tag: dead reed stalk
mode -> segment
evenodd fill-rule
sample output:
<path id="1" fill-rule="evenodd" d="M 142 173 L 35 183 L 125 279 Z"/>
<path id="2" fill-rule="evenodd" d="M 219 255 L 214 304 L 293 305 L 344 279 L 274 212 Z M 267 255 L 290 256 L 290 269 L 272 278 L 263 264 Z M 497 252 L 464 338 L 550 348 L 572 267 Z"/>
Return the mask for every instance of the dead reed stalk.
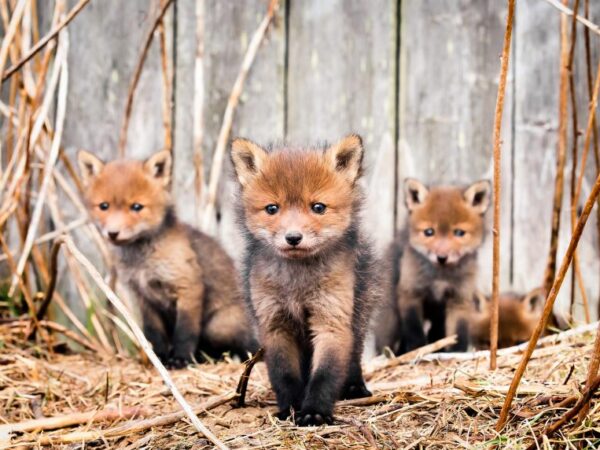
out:
<path id="1" fill-rule="evenodd" d="M 490 369 L 495 370 L 497 365 L 496 358 L 498 343 L 499 296 L 500 262 L 500 226 L 501 174 L 501 137 L 502 121 L 510 52 L 515 6 L 515 0 L 508 0 L 508 7 L 503 47 L 501 61 L 500 77 L 495 110 L 493 134 L 493 157 L 494 165 L 493 188 L 494 203 L 493 212 L 493 250 L 492 263 L 493 267 L 492 288 L 492 298 L 490 328 Z"/>
<path id="2" fill-rule="evenodd" d="M 162 22 L 164 16 L 173 0 L 165 0 L 162 4 L 156 17 L 146 35 L 138 61 L 136 65 L 127 96 L 124 117 L 120 134 L 118 149 L 119 157 L 122 158 L 125 156 L 125 152 L 127 141 L 127 135 L 133 104 L 134 95 L 142 72 L 147 55 L 153 39 L 154 33 Z"/>
<path id="3" fill-rule="evenodd" d="M 249 44 L 244 57 L 240 71 L 236 79 L 226 106 L 221 127 L 213 157 L 209 179 L 206 204 L 204 209 L 202 226 L 203 230 L 208 231 L 214 219 L 214 214 L 219 183 L 222 172 L 224 156 L 232 126 L 234 114 L 243 90 L 244 83 L 255 58 L 261 43 L 279 5 L 279 0 L 270 0 L 266 15 L 255 32 Z"/>
<path id="4" fill-rule="evenodd" d="M 504 402 L 496 428 L 500 432 L 506 423 L 508 416 L 508 411 L 511 405 L 517 389 L 535 347 L 542 332 L 545 328 L 549 318 L 552 313 L 553 306 L 567 271 L 572 261 L 574 252 L 578 244 L 592 209 L 597 199 L 600 192 L 600 174 L 596 179 L 592 189 L 586 201 L 581 215 L 578 220 L 566 252 L 563 258 L 560 268 L 546 299 L 542 316 L 538 322 L 529 342 L 513 378 L 511 385 Z"/>

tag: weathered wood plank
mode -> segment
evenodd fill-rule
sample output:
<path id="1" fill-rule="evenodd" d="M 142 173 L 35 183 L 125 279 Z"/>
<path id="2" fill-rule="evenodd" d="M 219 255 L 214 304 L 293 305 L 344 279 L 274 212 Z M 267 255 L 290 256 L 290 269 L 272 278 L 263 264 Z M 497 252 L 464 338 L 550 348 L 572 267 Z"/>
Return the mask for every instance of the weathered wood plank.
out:
<path id="1" fill-rule="evenodd" d="M 415 177 L 431 183 L 467 183 L 479 179 L 492 177 L 492 130 L 500 64 L 499 57 L 504 33 L 506 10 L 503 2 L 482 2 L 475 0 L 447 1 L 431 0 L 407 0 L 402 2 L 400 97 L 399 180 L 398 210 L 399 226 L 404 223 L 405 212 L 402 193 L 402 180 L 407 176 Z M 512 80 L 509 79 L 503 121 L 502 195 L 501 286 L 506 289 L 510 283 L 511 179 L 511 114 Z M 480 253 L 481 269 L 481 287 L 486 292 L 491 291 L 491 234 Z M 491 222 L 491 211 L 488 216 Z"/>
<path id="2" fill-rule="evenodd" d="M 550 241 L 550 225 L 556 158 L 558 123 L 558 100 L 560 44 L 559 28 L 560 14 L 544 2 L 522 2 L 517 5 L 516 38 L 516 83 L 515 124 L 514 229 L 514 286 L 518 289 L 527 289 L 541 283 Z M 585 280 L 588 297 L 593 301 L 592 312 L 597 301 L 599 263 L 595 220 L 591 220 L 579 245 L 582 274 Z M 565 176 L 565 187 L 559 239 L 558 262 L 562 259 L 571 235 L 569 212 L 570 206 L 571 136 L 569 132 L 568 149 L 568 159 Z M 587 114 L 587 86 L 584 80 L 583 67 L 582 34 L 580 34 L 575 66 L 577 81 L 579 127 L 583 129 Z M 556 310 L 568 311 L 570 293 L 570 282 L 565 282 L 557 300 Z M 589 192 L 590 184 L 596 169 L 589 171 L 582 198 Z M 583 319 L 582 308 L 576 308 L 576 318 Z M 594 167 L 593 158 L 590 153 L 590 168 Z"/>
<path id="3" fill-rule="evenodd" d="M 207 0 L 205 4 L 205 35 L 204 76 L 205 81 L 204 104 L 205 129 L 203 142 L 206 177 L 208 174 L 227 101 L 240 68 L 248 43 L 266 13 L 267 2 L 260 0 L 240 2 L 226 2 L 215 0 Z M 284 104 L 285 6 L 283 1 L 272 24 L 260 48 L 246 82 L 238 109 L 236 110 L 231 137 L 244 136 L 261 143 L 283 139 L 284 115 Z M 232 196 L 235 186 L 227 154 L 217 207 L 218 235 L 221 242 L 232 255 L 239 256 L 242 245 L 238 227 L 235 222 Z"/>
<path id="4" fill-rule="evenodd" d="M 352 131 L 363 135 L 365 147 L 367 205 L 365 217 L 368 228 L 380 248 L 389 242 L 393 234 L 394 201 L 395 99 L 397 1 L 379 0 L 375 2 L 347 1 L 338 0 L 325 2 L 312 0 L 303 2 L 292 1 L 289 17 L 289 59 L 288 72 L 287 139 L 297 143 L 312 143 L 322 140 L 335 140 Z"/>

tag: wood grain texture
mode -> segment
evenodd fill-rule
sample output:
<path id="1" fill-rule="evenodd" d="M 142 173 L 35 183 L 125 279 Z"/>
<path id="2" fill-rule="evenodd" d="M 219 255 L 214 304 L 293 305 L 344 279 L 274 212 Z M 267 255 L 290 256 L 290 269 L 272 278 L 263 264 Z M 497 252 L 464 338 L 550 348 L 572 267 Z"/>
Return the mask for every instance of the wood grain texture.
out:
<path id="1" fill-rule="evenodd" d="M 319 141 L 332 141 L 352 132 L 362 134 L 365 146 L 365 183 L 367 194 L 365 222 L 379 248 L 387 244 L 393 235 L 394 202 L 395 100 L 397 2 L 392 0 L 378 0 L 374 2 L 309 0 L 300 2 L 292 0 L 289 16 L 289 57 L 288 76 L 287 137 L 292 142 L 303 144 Z"/>

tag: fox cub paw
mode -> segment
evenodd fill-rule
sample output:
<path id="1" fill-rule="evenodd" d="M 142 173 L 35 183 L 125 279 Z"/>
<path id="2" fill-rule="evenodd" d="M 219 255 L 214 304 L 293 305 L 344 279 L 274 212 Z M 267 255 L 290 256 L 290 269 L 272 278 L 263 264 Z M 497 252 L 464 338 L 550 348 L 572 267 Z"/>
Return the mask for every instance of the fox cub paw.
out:
<path id="1" fill-rule="evenodd" d="M 333 422 L 333 417 L 331 413 L 329 413 L 310 408 L 311 409 L 303 409 L 298 412 L 295 418 L 296 424 L 300 426 L 318 426 L 326 424 L 331 425 Z"/>
<path id="2" fill-rule="evenodd" d="M 363 398 L 372 396 L 372 393 L 369 391 L 364 382 L 360 381 L 362 382 L 357 383 L 349 384 L 345 387 L 342 393 L 341 399 L 352 399 Z"/>
<path id="3" fill-rule="evenodd" d="M 182 369 L 186 367 L 193 362 L 189 357 L 185 357 L 172 355 L 165 361 L 165 365 L 167 369 Z"/>

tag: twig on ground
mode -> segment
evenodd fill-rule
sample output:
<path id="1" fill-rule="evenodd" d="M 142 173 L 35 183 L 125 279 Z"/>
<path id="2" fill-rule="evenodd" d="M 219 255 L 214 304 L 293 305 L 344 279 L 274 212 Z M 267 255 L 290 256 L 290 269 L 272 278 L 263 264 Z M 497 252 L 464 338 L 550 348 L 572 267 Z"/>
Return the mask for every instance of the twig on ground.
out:
<path id="1" fill-rule="evenodd" d="M 245 406 L 245 400 L 249 378 L 252 370 L 256 363 L 262 360 L 264 353 L 264 349 L 260 348 L 249 360 L 245 362 L 244 370 L 240 378 L 238 385 L 236 389 L 237 399 L 236 406 L 241 407 Z"/>

